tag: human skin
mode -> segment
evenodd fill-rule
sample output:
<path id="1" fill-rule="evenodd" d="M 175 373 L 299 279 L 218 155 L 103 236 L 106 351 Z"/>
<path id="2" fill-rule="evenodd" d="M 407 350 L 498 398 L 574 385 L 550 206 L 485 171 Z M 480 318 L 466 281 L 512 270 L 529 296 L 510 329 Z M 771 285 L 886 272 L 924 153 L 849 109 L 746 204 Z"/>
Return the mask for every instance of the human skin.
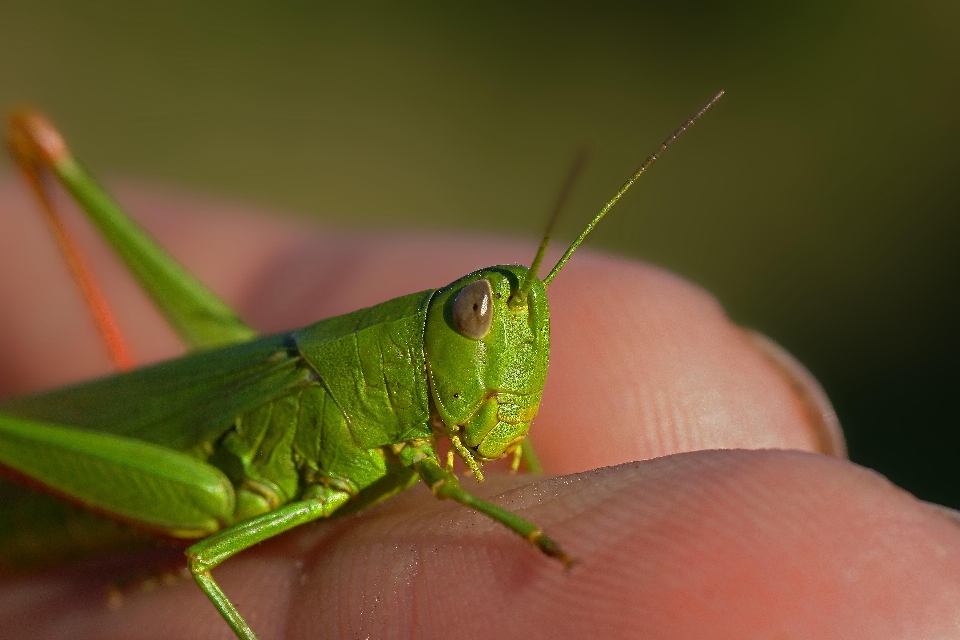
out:
<path id="1" fill-rule="evenodd" d="M 843 444 L 828 403 L 809 374 L 771 343 L 732 324 L 709 293 L 656 267 L 580 251 L 550 287 L 553 353 L 542 408 L 531 433 L 549 477 L 490 473 L 481 486 L 465 478 L 464 487 L 539 524 L 579 562 L 568 572 L 498 525 L 456 504 L 438 501 L 421 485 L 360 514 L 301 527 L 229 559 L 213 573 L 262 640 L 281 638 L 774 638 L 943 638 L 960 636 L 960 525 L 873 473 L 843 459 Z M 475 268 L 503 262 L 529 263 L 535 244 L 434 236 L 337 234 L 150 189 L 127 187 L 119 194 L 157 238 L 262 332 L 278 331 L 450 281 Z M 179 561 L 179 551 L 167 549 L 99 559 L 0 582 L 0 629 L 4 638 L 233 638 L 229 628 L 189 578 L 151 590 L 129 588 L 108 608 L 107 595 L 121 576 Z M 0 183 L 0 393 L 24 393 L 109 372 L 109 364 L 25 192 L 11 179 Z M 94 247 L 90 258 L 141 363 L 174 355 L 179 347 L 104 250 Z"/>

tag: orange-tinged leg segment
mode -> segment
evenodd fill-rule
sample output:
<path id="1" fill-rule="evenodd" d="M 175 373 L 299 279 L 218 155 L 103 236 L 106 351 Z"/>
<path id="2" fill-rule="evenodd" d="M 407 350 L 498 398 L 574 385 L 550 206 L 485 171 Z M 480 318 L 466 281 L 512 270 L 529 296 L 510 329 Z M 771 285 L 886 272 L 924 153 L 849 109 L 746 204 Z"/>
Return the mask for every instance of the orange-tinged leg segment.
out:
<path id="1" fill-rule="evenodd" d="M 130 351 L 114 319 L 113 315 L 78 246 L 63 224 L 62 219 L 52 201 L 47 179 L 51 165 L 69 153 L 63 139 L 52 125 L 38 114 L 27 111 L 11 115 L 8 122 L 8 144 L 12 155 L 41 206 L 46 221 L 92 316 L 98 331 L 102 337 L 114 366 L 121 371 L 132 369 L 135 364 Z"/>

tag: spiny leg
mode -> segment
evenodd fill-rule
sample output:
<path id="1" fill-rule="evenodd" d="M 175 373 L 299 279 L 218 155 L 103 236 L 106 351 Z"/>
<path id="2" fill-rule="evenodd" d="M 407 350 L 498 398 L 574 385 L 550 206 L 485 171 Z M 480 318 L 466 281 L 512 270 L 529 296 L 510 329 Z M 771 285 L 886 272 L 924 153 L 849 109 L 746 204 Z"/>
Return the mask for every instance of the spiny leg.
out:
<path id="1" fill-rule="evenodd" d="M 29 126 L 29 117 L 25 114 L 15 114 L 9 118 L 8 146 L 13 158 L 41 206 L 44 218 L 93 318 L 95 325 L 105 344 L 112 362 L 118 370 L 125 371 L 134 368 L 134 360 L 106 302 L 79 248 L 65 227 L 51 197 L 48 180 L 50 165 L 43 146 L 56 145 L 56 140 L 40 137 L 37 130 Z"/>
<path id="2" fill-rule="evenodd" d="M 351 499 L 346 492 L 319 488 L 317 497 L 288 504 L 260 516 L 247 520 L 202 540 L 187 549 L 190 570 L 195 580 L 240 639 L 247 640 L 256 640 L 256 636 L 233 604 L 220 588 L 210 573 L 212 569 L 237 553 L 267 539 L 300 525 L 322 518 L 328 517 Z"/>
<path id="3" fill-rule="evenodd" d="M 256 337 L 256 333 L 239 319 L 235 312 L 180 265 L 122 210 L 72 154 L 58 131 L 40 114 L 27 111 L 11 116 L 9 142 L 19 163 L 34 174 L 40 169 L 49 170 L 65 187 L 96 226 L 153 301 L 157 308 L 189 349 L 210 348 L 247 341 Z"/>
<path id="4" fill-rule="evenodd" d="M 442 499 L 451 499 L 486 515 L 515 532 L 549 556 L 559 560 L 569 569 L 575 562 L 558 544 L 544 534 L 540 527 L 510 512 L 483 500 L 463 490 L 456 476 L 443 468 L 435 458 L 431 456 L 416 462 L 416 468 L 420 476 L 435 495 Z"/>

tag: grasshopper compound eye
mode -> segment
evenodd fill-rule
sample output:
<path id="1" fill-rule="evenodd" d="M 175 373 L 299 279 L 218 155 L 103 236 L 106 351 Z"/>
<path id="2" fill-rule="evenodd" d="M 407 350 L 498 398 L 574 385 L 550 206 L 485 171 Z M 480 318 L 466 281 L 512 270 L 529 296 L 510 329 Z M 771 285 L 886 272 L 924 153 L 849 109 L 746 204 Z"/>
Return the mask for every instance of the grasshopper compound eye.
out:
<path id="1" fill-rule="evenodd" d="M 463 335 L 472 339 L 479 340 L 486 336 L 491 327 L 493 311 L 492 306 L 492 289 L 487 279 L 480 279 L 464 287 L 457 296 L 453 304 L 453 320 L 458 331 Z"/>

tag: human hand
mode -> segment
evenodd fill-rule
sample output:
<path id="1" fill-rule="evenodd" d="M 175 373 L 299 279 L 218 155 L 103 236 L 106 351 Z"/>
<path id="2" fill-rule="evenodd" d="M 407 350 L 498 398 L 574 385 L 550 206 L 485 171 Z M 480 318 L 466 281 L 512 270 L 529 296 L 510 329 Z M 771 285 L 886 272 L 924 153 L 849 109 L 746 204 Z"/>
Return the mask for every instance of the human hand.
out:
<path id="1" fill-rule="evenodd" d="M 712 298 L 688 282 L 651 266 L 580 252 L 551 286 L 552 360 L 541 411 L 531 434 L 546 468 L 558 478 L 490 474 L 485 484 L 465 487 L 539 524 L 580 563 L 568 572 L 489 520 L 456 504 L 438 502 L 422 485 L 360 514 L 302 527 L 240 554 L 214 571 L 218 581 L 262 639 L 316 637 L 483 637 L 732 638 L 755 637 L 929 638 L 955 636 L 960 615 L 960 527 L 878 476 L 843 460 L 799 451 L 842 454 L 843 448 L 828 404 L 807 374 L 774 346 L 732 325 Z M 281 330 L 450 281 L 478 267 L 504 262 L 530 262 L 534 244 L 431 236 L 332 234 L 131 189 L 121 198 L 170 249 L 263 332 Z M 105 596 L 119 569 L 156 560 L 156 552 L 128 558 L 99 560 L 0 583 L 0 625 L 6 638 L 232 638 L 230 630 L 191 580 L 145 593 L 127 593 L 118 609 L 107 609 Z M 26 391 L 106 372 L 107 364 L 92 328 L 85 326 L 70 284 L 51 251 L 41 252 L 42 224 L 25 235 L 8 221 L 33 207 L 24 193 L 7 182 L 0 190 L 0 332 L 3 349 L 0 377 L 7 391 Z M 175 354 L 176 345 L 129 283 L 95 251 L 94 264 L 116 302 L 119 319 L 144 362 Z"/>

